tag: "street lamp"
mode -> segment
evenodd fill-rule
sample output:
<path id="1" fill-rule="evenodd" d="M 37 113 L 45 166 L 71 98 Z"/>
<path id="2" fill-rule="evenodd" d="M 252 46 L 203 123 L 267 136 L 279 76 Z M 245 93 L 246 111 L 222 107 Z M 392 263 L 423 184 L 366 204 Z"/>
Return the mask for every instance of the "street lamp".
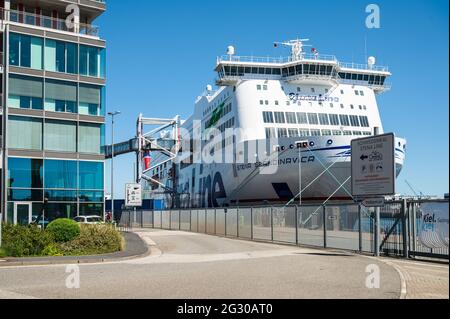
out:
<path id="1" fill-rule="evenodd" d="M 111 152 L 111 218 L 113 221 L 114 217 L 114 122 L 115 124 L 114 118 L 116 115 L 120 115 L 122 113 L 119 111 L 115 111 L 113 112 L 108 112 L 108 115 L 111 116 L 112 122 L 112 127 Z"/>

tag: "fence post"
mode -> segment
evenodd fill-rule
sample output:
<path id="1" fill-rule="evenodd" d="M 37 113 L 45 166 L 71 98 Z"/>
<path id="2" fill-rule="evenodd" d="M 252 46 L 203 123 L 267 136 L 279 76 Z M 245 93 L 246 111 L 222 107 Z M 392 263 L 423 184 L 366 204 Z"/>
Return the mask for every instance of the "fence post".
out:
<path id="1" fill-rule="evenodd" d="M 273 243 L 274 239 L 274 235 L 273 222 L 273 207 L 270 208 L 271 214 L 271 240 Z"/>
<path id="2" fill-rule="evenodd" d="M 417 212 L 416 207 L 417 209 L 417 203 L 412 202 L 413 206 L 412 204 L 413 209 L 412 212 L 412 249 L 415 253 L 416 249 L 416 242 L 417 224 Z"/>
<path id="3" fill-rule="evenodd" d="M 128 213 L 129 219 L 128 217 L 129 221 L 128 219 L 128 225 L 129 229 L 132 229 L 131 214 L 131 213 L 129 210 Z"/>
<path id="4" fill-rule="evenodd" d="M 298 206 L 295 206 L 295 232 L 296 244 L 298 247 L 298 238 L 299 240 L 298 235 Z"/>
<path id="5" fill-rule="evenodd" d="M 189 223 L 190 227 L 189 229 L 191 233 L 192 231 L 192 209 L 189 209 Z"/>
<path id="6" fill-rule="evenodd" d="M 143 217 L 144 219 L 144 213 L 142 209 L 141 211 L 141 228 L 144 228 L 144 222 Z"/>
<path id="7" fill-rule="evenodd" d="M 239 238 L 239 208 L 238 206 L 236 214 L 237 216 L 237 228 L 236 235 L 237 233 L 237 238 Z"/>
<path id="8" fill-rule="evenodd" d="M 179 211 L 179 230 L 181 230 L 181 208 Z"/>
<path id="9" fill-rule="evenodd" d="M 250 213 L 251 221 L 251 226 L 250 224 L 251 228 L 251 239 L 252 241 L 254 236 L 253 235 L 253 207 L 251 207 L 250 211 L 251 215 Z"/>
<path id="10" fill-rule="evenodd" d="M 409 248 L 408 241 L 409 237 L 407 223 L 407 200 L 403 198 L 402 205 L 402 226 L 403 230 L 402 234 L 403 246 L 403 257 L 408 258 L 409 256 Z"/>
<path id="11" fill-rule="evenodd" d="M 217 209 L 214 209 L 214 234 L 217 235 Z"/>
<path id="12" fill-rule="evenodd" d="M 226 238 L 227 236 L 227 220 L 228 210 L 226 207 L 224 210 L 224 219 L 225 217 L 224 226 L 224 234 Z"/>
<path id="13" fill-rule="evenodd" d="M 360 203 L 358 206 L 358 222 L 359 242 L 359 251 L 361 254 L 363 249 L 362 246 L 362 208 Z"/>
<path id="14" fill-rule="evenodd" d="M 327 248 L 327 226 L 326 211 L 326 207 L 327 206 L 323 205 L 323 227 L 324 243 L 324 248 Z"/>
<path id="15" fill-rule="evenodd" d="M 163 211 L 164 213 L 163 209 L 161 212 L 160 210 L 160 219 L 161 221 L 160 226 L 162 230 L 163 228 Z"/>

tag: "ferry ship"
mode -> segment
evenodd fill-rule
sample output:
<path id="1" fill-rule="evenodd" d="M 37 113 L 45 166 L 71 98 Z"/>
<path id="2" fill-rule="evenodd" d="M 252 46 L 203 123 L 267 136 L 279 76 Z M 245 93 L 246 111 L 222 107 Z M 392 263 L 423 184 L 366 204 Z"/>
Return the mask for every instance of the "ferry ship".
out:
<path id="1" fill-rule="evenodd" d="M 335 56 L 320 54 L 317 49 L 305 50 L 307 38 L 275 43 L 275 47 L 290 47 L 290 56 L 283 58 L 249 57 L 236 56 L 234 47 L 228 47 L 227 54 L 217 58 L 215 70 L 217 74 L 216 91 L 209 85 L 204 93 L 197 98 L 193 115 L 182 123 L 174 138 L 181 139 L 182 146 L 175 150 L 176 156 L 170 160 L 159 154 L 152 159 L 153 165 L 147 172 L 148 179 L 155 182 L 145 182 L 144 188 L 147 198 L 164 200 L 163 208 L 229 207 L 241 205 L 260 205 L 351 200 L 351 141 L 361 137 L 384 133 L 376 98 L 380 94 L 390 89 L 387 79 L 392 76 L 387 67 L 377 66 L 374 57 L 370 57 L 366 64 L 343 63 L 338 61 Z M 405 161 L 406 139 L 395 137 L 396 174 L 400 174 Z"/>

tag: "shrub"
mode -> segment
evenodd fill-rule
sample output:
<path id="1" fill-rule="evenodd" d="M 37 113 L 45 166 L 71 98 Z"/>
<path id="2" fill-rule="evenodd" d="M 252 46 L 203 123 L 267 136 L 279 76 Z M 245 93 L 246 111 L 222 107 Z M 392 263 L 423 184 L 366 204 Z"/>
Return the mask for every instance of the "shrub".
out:
<path id="1" fill-rule="evenodd" d="M 53 236 L 55 241 L 59 243 L 63 243 L 68 242 L 73 240 L 80 235 L 80 226 L 74 221 L 70 219 L 57 219 L 49 224 L 46 230 L 49 233 Z"/>
<path id="2" fill-rule="evenodd" d="M 57 257 L 58 256 L 63 256 L 63 253 L 62 253 L 57 245 L 53 243 L 52 243 L 47 246 L 46 246 L 42 252 L 42 255 L 45 256 Z"/>
<path id="3" fill-rule="evenodd" d="M 60 245 L 61 252 L 65 255 L 78 255 L 101 254 L 116 252 L 122 250 L 122 236 L 118 231 L 109 225 L 82 225 L 80 235 L 72 241 Z"/>
<path id="4" fill-rule="evenodd" d="M 53 236 L 49 233 L 43 231 L 36 226 L 31 225 L 29 226 L 25 226 L 8 224 L 4 224 L 2 228 L 2 246 L 5 255 L 13 257 L 36 256 L 40 256 L 45 247 L 46 247 L 53 242 Z"/>

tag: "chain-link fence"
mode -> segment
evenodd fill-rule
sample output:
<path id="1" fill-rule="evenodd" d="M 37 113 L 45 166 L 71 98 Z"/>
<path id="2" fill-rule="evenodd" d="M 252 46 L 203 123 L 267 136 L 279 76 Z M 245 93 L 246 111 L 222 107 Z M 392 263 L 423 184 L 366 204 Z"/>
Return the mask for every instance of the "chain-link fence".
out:
<path id="1" fill-rule="evenodd" d="M 121 229 L 128 230 L 134 227 L 187 231 L 222 236 L 277 243 L 349 250 L 363 253 L 375 253 L 375 208 L 367 208 L 360 204 L 354 204 L 341 204 L 319 205 L 251 207 L 157 210 L 151 211 L 125 211 L 116 219 Z M 448 258 L 448 201 L 403 201 L 386 202 L 380 209 L 380 250 L 382 254 L 408 257 L 427 257 Z M 430 226 L 431 221 L 446 226 L 447 232 L 438 236 L 439 241 L 427 233 L 433 245 L 429 245 L 423 238 L 426 231 L 437 231 L 438 226 Z M 435 218 L 437 204 L 443 207 L 444 217 Z M 424 208 L 424 204 L 432 205 L 432 208 Z"/>

